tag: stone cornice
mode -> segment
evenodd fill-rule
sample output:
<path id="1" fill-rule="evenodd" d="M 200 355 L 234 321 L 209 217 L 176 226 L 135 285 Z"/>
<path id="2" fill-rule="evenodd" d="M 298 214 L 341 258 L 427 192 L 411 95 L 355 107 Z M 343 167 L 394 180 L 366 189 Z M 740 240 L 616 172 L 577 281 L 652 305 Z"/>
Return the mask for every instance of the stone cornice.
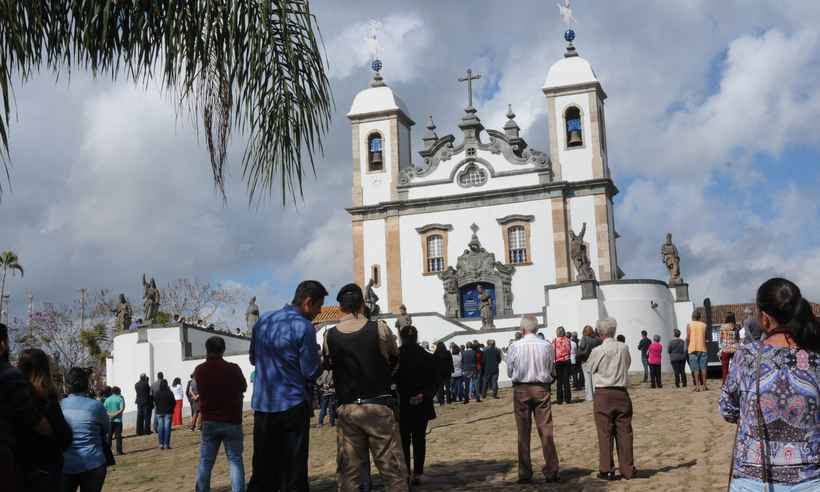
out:
<path id="1" fill-rule="evenodd" d="M 382 219 L 388 216 L 416 214 L 515 203 L 559 197 L 569 197 L 605 194 L 610 198 L 618 193 L 618 189 L 610 178 L 602 178 L 576 182 L 556 182 L 496 190 L 490 190 L 444 196 L 384 202 L 374 205 L 346 208 L 354 221 Z"/>
<path id="2" fill-rule="evenodd" d="M 440 224 L 437 223 L 433 224 L 429 224 L 416 228 L 416 231 L 420 234 L 435 230 L 452 231 L 453 229 L 452 224 Z"/>
<path id="3" fill-rule="evenodd" d="M 392 109 L 388 110 L 357 114 L 352 116 L 348 115 L 348 119 L 354 122 L 360 123 L 376 121 L 382 120 L 388 117 L 394 116 L 409 126 L 415 125 L 414 121 L 400 109 Z"/>
<path id="4" fill-rule="evenodd" d="M 542 89 L 543 93 L 548 96 L 569 95 L 589 92 L 592 89 L 599 93 L 602 99 L 606 99 L 607 96 L 600 83 L 596 81 L 594 82 L 587 82 L 579 84 L 568 85 L 559 87 L 546 88 Z"/>
<path id="5" fill-rule="evenodd" d="M 500 218 L 496 219 L 499 225 L 503 225 L 512 222 L 531 222 L 535 220 L 535 215 L 529 215 L 513 214 Z"/>

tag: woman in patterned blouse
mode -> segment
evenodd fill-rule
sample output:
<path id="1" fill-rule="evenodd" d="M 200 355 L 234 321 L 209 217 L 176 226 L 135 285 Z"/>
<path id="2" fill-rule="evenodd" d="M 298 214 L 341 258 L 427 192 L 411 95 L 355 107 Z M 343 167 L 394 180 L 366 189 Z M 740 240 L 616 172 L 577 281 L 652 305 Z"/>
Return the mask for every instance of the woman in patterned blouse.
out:
<path id="1" fill-rule="evenodd" d="M 814 315 L 808 302 L 804 300 L 797 285 L 785 279 L 775 278 L 763 283 L 757 293 L 758 319 L 766 335 L 764 340 L 738 346 L 720 397 L 720 411 L 726 421 L 739 423 L 735 443 L 730 491 L 820 491 L 820 371 L 820 323 Z"/>

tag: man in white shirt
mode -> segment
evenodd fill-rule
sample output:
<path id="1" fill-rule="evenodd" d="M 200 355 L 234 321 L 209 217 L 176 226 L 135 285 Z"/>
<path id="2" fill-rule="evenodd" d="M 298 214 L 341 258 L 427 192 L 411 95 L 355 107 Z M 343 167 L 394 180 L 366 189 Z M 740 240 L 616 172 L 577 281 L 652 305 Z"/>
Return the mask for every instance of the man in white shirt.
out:
<path id="1" fill-rule="evenodd" d="M 530 455 L 530 444 L 532 421 L 534 417 L 541 441 L 541 445 L 545 461 L 543 471 L 547 482 L 557 482 L 559 467 L 557 452 L 553 436 L 553 428 L 550 399 L 550 394 L 547 388 L 554 381 L 554 350 L 549 342 L 536 336 L 538 322 L 534 316 L 525 316 L 521 322 L 522 338 L 511 345 L 507 355 L 507 372 L 512 381 L 514 393 L 513 398 L 514 413 L 518 432 L 518 467 L 519 483 L 531 482 L 533 473 Z"/>
<path id="2" fill-rule="evenodd" d="M 613 319 L 598 320 L 597 326 L 604 339 L 602 343 L 591 351 L 588 362 L 595 386 L 593 409 L 597 432 L 599 453 L 599 471 L 598 478 L 605 480 L 615 480 L 612 443 L 614 439 L 617 446 L 620 472 L 623 479 L 633 478 L 635 471 L 633 456 L 633 432 L 631 423 L 633 411 L 631 400 L 628 393 L 628 371 L 631 364 L 631 359 L 627 345 L 614 339 L 618 323 Z"/>

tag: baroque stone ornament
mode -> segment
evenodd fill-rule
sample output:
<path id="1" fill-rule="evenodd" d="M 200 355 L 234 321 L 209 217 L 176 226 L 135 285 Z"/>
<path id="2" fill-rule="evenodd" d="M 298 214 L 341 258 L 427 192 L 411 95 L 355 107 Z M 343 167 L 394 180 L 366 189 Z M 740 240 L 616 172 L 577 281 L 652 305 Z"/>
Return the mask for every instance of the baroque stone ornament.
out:
<path id="1" fill-rule="evenodd" d="M 512 276 L 515 272 L 515 267 L 496 260 L 495 254 L 487 251 L 483 248 L 477 235 L 479 228 L 474 223 L 471 227 L 473 233 L 467 249 L 458 259 L 456 268 L 450 267 L 438 276 L 443 281 L 445 310 L 448 317 L 457 317 L 461 315 L 461 289 L 468 285 L 480 283 L 492 284 L 495 288 L 496 300 L 496 312 L 502 316 L 513 316 L 513 295 L 511 287 Z M 492 318 L 492 308 L 490 312 Z"/>
<path id="2" fill-rule="evenodd" d="M 584 241 L 587 223 L 583 223 L 580 233 L 576 235 L 572 229 L 569 230 L 570 242 L 570 255 L 577 273 L 576 280 L 581 281 L 586 281 L 595 280 L 595 273 L 591 266 L 588 249 L 588 245 Z"/>
<path id="3" fill-rule="evenodd" d="M 119 332 L 127 330 L 131 325 L 133 313 L 131 305 L 128 302 L 124 294 L 119 294 L 119 302 L 116 308 L 116 328 Z"/>
<path id="4" fill-rule="evenodd" d="M 493 321 L 492 299 L 480 284 L 477 289 L 480 301 L 480 314 L 482 322 L 482 329 L 490 329 L 495 328 Z"/>
<path id="5" fill-rule="evenodd" d="M 684 283 L 680 270 L 680 258 L 678 250 L 672 241 L 672 237 L 671 233 L 667 233 L 666 240 L 661 249 L 661 254 L 663 262 L 669 273 L 668 285 L 672 286 L 679 285 Z"/>
<path id="6" fill-rule="evenodd" d="M 160 292 L 157 286 L 155 279 L 153 278 L 148 282 L 144 273 L 142 279 L 144 290 L 143 298 L 144 312 L 144 321 L 148 324 L 152 324 L 156 322 L 160 304 Z"/>
<path id="7" fill-rule="evenodd" d="M 368 283 L 365 290 L 365 304 L 369 310 L 371 318 L 380 315 L 380 308 L 378 304 L 379 298 L 374 289 L 375 279 L 371 278 Z"/>
<path id="8" fill-rule="evenodd" d="M 246 326 L 248 331 L 252 330 L 253 327 L 258 320 L 260 316 L 260 310 L 256 302 L 256 296 L 253 296 L 250 301 L 248 306 L 246 310 Z"/>

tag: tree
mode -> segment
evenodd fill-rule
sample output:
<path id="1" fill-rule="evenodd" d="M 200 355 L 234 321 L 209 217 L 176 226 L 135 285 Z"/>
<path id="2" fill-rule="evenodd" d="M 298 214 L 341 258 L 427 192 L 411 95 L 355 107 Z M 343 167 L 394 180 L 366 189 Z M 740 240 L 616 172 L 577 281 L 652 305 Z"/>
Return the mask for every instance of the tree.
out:
<path id="1" fill-rule="evenodd" d="M 97 365 L 88 348 L 88 335 L 82 336 L 83 332 L 80 328 L 75 310 L 70 307 L 51 304 L 45 304 L 44 309 L 33 313 L 31 319 L 31 329 L 28 334 L 18 338 L 18 343 L 25 347 L 39 347 L 51 356 L 64 375 L 72 367 L 92 367 Z"/>
<path id="2" fill-rule="evenodd" d="M 161 302 L 162 310 L 173 315 L 183 316 L 193 321 L 199 320 L 208 321 L 217 311 L 220 307 L 235 304 L 237 300 L 235 293 L 218 284 L 214 285 L 195 279 L 179 278 L 161 291 Z"/>
<path id="3" fill-rule="evenodd" d="M 16 254 L 9 250 L 0 253 L 0 267 L 2 267 L 2 278 L 0 281 L 0 318 L 4 312 L 5 290 L 6 278 L 9 271 L 14 275 L 15 271 L 19 271 L 22 277 L 24 273 L 23 267 L 19 264 L 19 260 Z"/>
<path id="4" fill-rule="evenodd" d="M 73 69 L 88 70 L 95 76 L 123 77 L 138 84 L 159 78 L 163 88 L 177 95 L 180 108 L 186 107 L 200 118 L 206 139 L 215 187 L 223 196 L 227 148 L 233 128 L 248 136 L 242 160 L 243 174 L 251 202 L 258 190 L 271 194 L 275 182 L 281 181 L 283 205 L 287 194 L 296 197 L 296 185 L 302 194 L 303 158 L 307 158 L 315 175 L 314 154 L 322 149 L 321 139 L 328 128 L 333 102 L 316 33 L 319 28 L 306 0 L 193 0 L 169 1 L 109 0 L 0 0 L 0 88 L 4 105 L 0 126 L 0 159 L 10 184 L 8 132 L 11 112 L 12 82 L 18 78 L 24 83 L 34 75 L 47 70 L 57 76 L 70 74 Z"/>

